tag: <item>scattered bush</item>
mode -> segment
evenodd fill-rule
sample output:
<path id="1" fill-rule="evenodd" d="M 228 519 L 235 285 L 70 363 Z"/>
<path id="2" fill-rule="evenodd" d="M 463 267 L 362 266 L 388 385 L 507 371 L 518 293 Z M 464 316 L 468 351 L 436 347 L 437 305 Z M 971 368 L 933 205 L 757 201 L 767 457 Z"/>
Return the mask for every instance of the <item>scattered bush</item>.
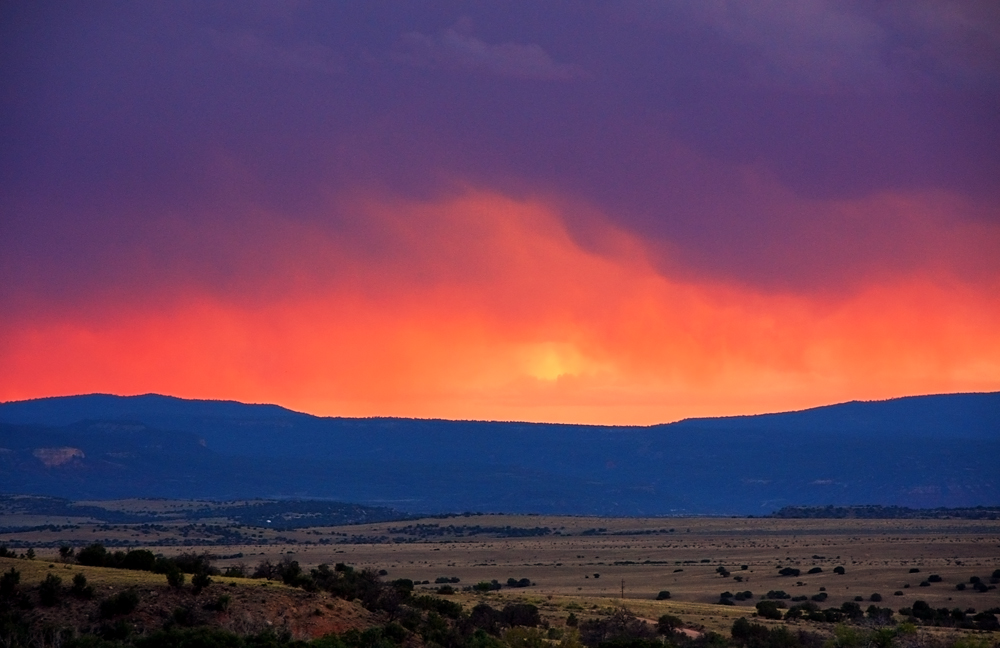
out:
<path id="1" fill-rule="evenodd" d="M 200 572 L 192 576 L 191 582 L 193 587 L 193 593 L 197 595 L 211 584 L 212 580 L 208 573 L 204 572 Z"/>
<path id="2" fill-rule="evenodd" d="M 156 557 L 151 551 L 142 549 L 128 551 L 115 566 L 125 569 L 147 571 L 153 571 L 157 561 Z"/>
<path id="3" fill-rule="evenodd" d="M 0 576 L 0 599 L 5 599 L 13 597 L 17 590 L 20 580 L 20 572 L 12 567 L 9 571 Z"/>
<path id="4" fill-rule="evenodd" d="M 52 574 L 47 574 L 46 578 L 40 583 L 39 590 L 40 604 L 46 607 L 51 607 L 57 605 L 61 597 L 62 591 L 61 587 L 62 583 L 62 578 Z"/>
<path id="5" fill-rule="evenodd" d="M 541 624 L 541 620 L 538 608 L 534 605 L 525 603 L 513 603 L 505 606 L 500 614 L 501 619 L 506 625 L 515 626 L 535 627 Z M 456 604 L 458 609 L 458 615 L 461 616 L 461 605 Z"/>
<path id="6" fill-rule="evenodd" d="M 79 598 L 86 599 L 92 599 L 94 595 L 94 587 L 88 584 L 86 576 L 82 573 L 78 573 L 73 578 L 73 584 L 71 587 L 71 594 Z"/>
<path id="7" fill-rule="evenodd" d="M 231 565 L 225 568 L 223 575 L 228 577 L 245 578 L 248 576 L 248 568 L 243 562 L 235 565 Z"/>
<path id="8" fill-rule="evenodd" d="M 231 596 L 224 594 L 219 596 L 216 600 L 205 605 L 205 609 L 221 612 L 227 612 L 231 605 Z"/>
<path id="9" fill-rule="evenodd" d="M 418 608 L 435 612 L 444 617 L 455 619 L 459 618 L 462 613 L 462 606 L 458 603 L 426 595 L 411 598 L 410 604 Z"/>
<path id="10" fill-rule="evenodd" d="M 166 573 L 166 578 L 169 586 L 175 588 L 181 588 L 185 581 L 185 574 L 178 569 L 175 569 Z"/>
<path id="11" fill-rule="evenodd" d="M 875 602 L 881 602 L 883 599 L 882 595 L 878 593 L 873 593 L 870 597 L 870 601 Z"/>
<path id="12" fill-rule="evenodd" d="M 683 621 L 679 617 L 667 614 L 663 614 L 657 621 L 657 633 L 664 635 L 670 635 L 678 629 L 683 627 L 684 625 Z"/>
<path id="13" fill-rule="evenodd" d="M 846 573 L 845 567 L 841 566 L 838 566 L 833 569 L 834 574 L 843 575 Z"/>
<path id="14" fill-rule="evenodd" d="M 82 565 L 91 566 L 104 566 L 108 553 L 105 547 L 99 543 L 94 543 L 80 550 L 77 555 L 77 562 Z"/>
<path id="15" fill-rule="evenodd" d="M 134 590 L 126 590 L 101 602 L 100 607 L 100 614 L 102 618 L 112 618 L 116 616 L 126 615 L 132 612 L 137 608 L 139 601 L 139 596 Z"/>
<path id="16" fill-rule="evenodd" d="M 798 569 L 787 567 L 778 571 L 779 575 L 789 577 L 797 577 L 800 575 L 801 571 Z"/>
<path id="17" fill-rule="evenodd" d="M 855 620 L 863 618 L 864 614 L 859 604 L 855 601 L 842 603 L 840 610 L 846 617 L 852 620 Z"/>
<path id="18" fill-rule="evenodd" d="M 807 574 L 813 574 L 822 573 L 822 568 L 818 567 L 814 567 L 809 570 L 808 570 Z"/>
<path id="19" fill-rule="evenodd" d="M 658 593 L 655 600 L 665 600 L 670 599 L 671 595 L 669 591 L 665 590 L 663 590 Z"/>
<path id="20" fill-rule="evenodd" d="M 893 610 L 890 608 L 882 608 L 871 604 L 866 611 L 866 616 L 870 619 L 885 623 L 891 621 L 893 617 Z"/>
<path id="21" fill-rule="evenodd" d="M 761 617 L 774 620 L 778 620 L 782 618 L 782 612 L 779 610 L 777 602 L 772 600 L 762 600 L 756 604 L 757 614 Z"/>

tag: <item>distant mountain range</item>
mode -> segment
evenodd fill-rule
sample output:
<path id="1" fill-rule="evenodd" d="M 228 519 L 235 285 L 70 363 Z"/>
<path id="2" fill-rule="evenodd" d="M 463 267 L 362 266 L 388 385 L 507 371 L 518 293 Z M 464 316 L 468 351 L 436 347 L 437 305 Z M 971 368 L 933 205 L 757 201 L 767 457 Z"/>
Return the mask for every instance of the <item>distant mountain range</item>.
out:
<path id="1" fill-rule="evenodd" d="M 868 504 L 919 508 L 1000 505 L 1000 392 L 910 397 L 878 402 L 854 402 L 780 414 L 698 419 L 645 427 L 627 427 L 376 418 L 321 418 L 270 405 L 248 405 L 235 402 L 189 400 L 157 395 L 126 397 L 95 395 L 49 398 L 0 404 L 0 492 L 41 494 L 73 499 L 139 497 L 223 499 L 256 498 L 315 498 L 391 507 L 402 511 L 435 513 L 469 511 L 619 515 L 766 514 L 783 507 Z"/>

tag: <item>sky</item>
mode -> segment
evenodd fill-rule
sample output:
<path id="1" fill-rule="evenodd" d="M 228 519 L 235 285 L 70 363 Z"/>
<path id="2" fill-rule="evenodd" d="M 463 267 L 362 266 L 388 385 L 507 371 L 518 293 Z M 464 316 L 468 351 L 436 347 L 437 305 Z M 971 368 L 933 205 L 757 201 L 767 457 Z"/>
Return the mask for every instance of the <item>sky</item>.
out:
<path id="1" fill-rule="evenodd" d="M 650 424 L 689 417 L 754 413 L 917 394 L 1000 390 L 1000 5 L 991 1 L 677 0 L 339 3 L 299 1 L 56 2 L 11 0 L 0 9 L 0 401 L 95 392 L 266 402 L 320 415 Z"/>

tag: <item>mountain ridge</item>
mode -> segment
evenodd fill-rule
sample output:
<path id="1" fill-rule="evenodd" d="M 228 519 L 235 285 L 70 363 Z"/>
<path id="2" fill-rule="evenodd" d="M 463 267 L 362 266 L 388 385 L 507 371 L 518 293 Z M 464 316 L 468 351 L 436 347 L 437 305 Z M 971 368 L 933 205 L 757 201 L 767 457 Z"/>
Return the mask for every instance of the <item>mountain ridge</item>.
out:
<path id="1" fill-rule="evenodd" d="M 288 416 L 300 416 L 328 420 L 397 420 L 439 422 L 520 424 L 544 426 L 580 426 L 606 428 L 650 428 L 683 424 L 687 425 L 711 421 L 716 422 L 754 421 L 776 417 L 799 415 L 850 407 L 922 401 L 929 399 L 944 399 L 988 397 L 996 398 L 994 404 L 994 413 L 1000 413 L 1000 392 L 961 392 L 915 395 L 869 400 L 857 399 L 793 410 L 716 416 L 688 417 L 675 421 L 655 423 L 645 425 L 631 424 L 603 424 L 487 419 L 451 419 L 435 417 L 428 418 L 395 416 L 370 416 L 362 417 L 328 416 L 303 412 L 272 403 L 250 403 L 229 399 L 190 399 L 152 392 L 124 396 L 100 392 L 63 396 L 52 396 L 10 401 L 0 401 L 0 421 L 7 406 L 20 407 L 86 399 L 108 399 L 118 401 L 136 402 L 147 399 L 175 404 L 264 409 Z"/>
<path id="2" fill-rule="evenodd" d="M 469 511 L 649 515 L 689 513 L 760 514 L 786 506 L 874 504 L 921 507 L 993 505 L 1000 501 L 1000 482 L 991 457 L 1000 456 L 1000 393 L 919 396 L 872 402 L 851 402 L 792 412 L 682 421 L 648 426 L 611 426 L 428 419 L 318 417 L 273 405 L 184 399 L 160 395 L 55 397 L 0 405 L 0 492 L 27 492 L 64 497 L 113 498 L 140 485 L 140 496 L 211 498 L 268 497 L 328 498 L 423 512 Z M 141 423 L 146 429 L 122 429 L 123 422 Z"/>

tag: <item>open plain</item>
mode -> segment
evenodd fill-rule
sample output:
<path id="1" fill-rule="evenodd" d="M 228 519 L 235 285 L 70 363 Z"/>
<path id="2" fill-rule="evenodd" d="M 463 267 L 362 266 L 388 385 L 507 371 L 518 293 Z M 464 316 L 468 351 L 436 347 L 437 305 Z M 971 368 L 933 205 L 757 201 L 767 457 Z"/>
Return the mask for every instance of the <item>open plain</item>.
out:
<path id="1" fill-rule="evenodd" d="M 948 519 L 885 520 L 859 519 L 691 518 L 605 518 L 468 514 L 372 524 L 286 529 L 227 527 L 225 519 L 144 524 L 73 524 L 0 533 L 0 542 L 15 547 L 36 546 L 40 556 L 65 543 L 79 547 L 94 541 L 113 546 L 140 546 L 168 556 L 186 552 L 209 553 L 221 569 L 242 564 L 250 573 L 262 561 L 296 560 L 305 568 L 338 563 L 385 571 L 385 579 L 411 579 L 430 594 L 448 584 L 456 593 L 447 595 L 469 606 L 486 596 L 500 600 L 517 599 L 533 601 L 556 620 L 568 610 L 597 613 L 622 604 L 647 619 L 671 612 L 696 625 L 724 632 L 737 616 L 753 614 L 755 603 L 770 592 L 783 592 L 789 597 L 820 597 L 822 608 L 857 600 L 863 608 L 873 603 L 898 611 L 921 599 L 934 607 L 986 610 L 1000 606 L 994 571 L 1000 568 L 1000 521 Z M 473 585 L 496 581 L 502 588 L 488 593 L 468 590 Z M 975 576 L 993 588 L 980 592 L 969 583 Z M 721 594 L 751 593 L 730 599 L 733 605 L 720 605 Z M 240 542 L 222 545 L 221 528 Z M 779 575 L 786 568 L 800 571 L 797 575 Z M 508 587 L 508 580 L 519 581 L 524 587 Z M 138 500 L 126 508 L 150 505 Z"/>

